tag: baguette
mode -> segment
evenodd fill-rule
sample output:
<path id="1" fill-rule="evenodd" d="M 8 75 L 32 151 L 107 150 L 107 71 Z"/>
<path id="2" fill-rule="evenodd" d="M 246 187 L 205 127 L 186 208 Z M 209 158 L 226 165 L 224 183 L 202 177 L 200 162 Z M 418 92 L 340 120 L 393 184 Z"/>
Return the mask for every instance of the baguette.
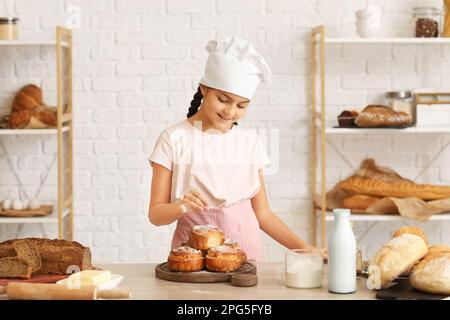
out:
<path id="1" fill-rule="evenodd" d="M 440 186 L 425 184 L 417 184 L 409 182 L 386 182 L 378 180 L 355 177 L 350 177 L 350 178 L 339 183 L 337 186 L 347 191 L 355 193 L 381 197 L 393 197 L 404 198 L 413 197 L 425 200 L 434 200 L 450 198 L 450 186 Z"/>
<path id="2" fill-rule="evenodd" d="M 380 199 L 381 198 L 371 196 L 361 195 L 355 195 L 344 199 L 342 203 L 342 207 L 347 208 L 353 211 L 366 211 L 367 208 L 372 204 Z"/>

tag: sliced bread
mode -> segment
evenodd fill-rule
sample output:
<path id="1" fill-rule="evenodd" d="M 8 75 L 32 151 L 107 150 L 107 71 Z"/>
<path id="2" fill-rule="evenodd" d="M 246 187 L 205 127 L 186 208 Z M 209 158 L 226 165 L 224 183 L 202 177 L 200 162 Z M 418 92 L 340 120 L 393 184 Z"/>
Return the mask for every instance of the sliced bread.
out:
<path id="1" fill-rule="evenodd" d="M 30 279 L 32 274 L 32 267 L 24 260 L 17 257 L 5 257 L 0 259 L 0 278 L 19 278 Z"/>
<path id="2" fill-rule="evenodd" d="M 41 257 L 37 249 L 34 244 L 26 240 L 20 240 L 13 243 L 13 245 L 17 254 L 17 257 L 27 262 L 32 268 L 32 274 L 36 273 L 37 271 L 41 269 L 42 263 Z"/>

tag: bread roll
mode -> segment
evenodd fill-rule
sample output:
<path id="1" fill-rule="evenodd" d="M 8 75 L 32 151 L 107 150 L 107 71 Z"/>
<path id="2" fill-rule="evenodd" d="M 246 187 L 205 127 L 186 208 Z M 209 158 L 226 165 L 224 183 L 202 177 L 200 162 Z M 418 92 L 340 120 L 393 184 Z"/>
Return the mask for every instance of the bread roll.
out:
<path id="1" fill-rule="evenodd" d="M 396 197 L 400 198 L 415 197 L 424 200 L 433 200 L 450 198 L 450 186 L 440 186 L 424 184 L 417 184 L 409 182 L 386 182 L 379 180 L 356 177 L 352 177 L 339 183 L 338 187 L 347 191 L 359 194 L 363 194 L 382 197 Z"/>
<path id="2" fill-rule="evenodd" d="M 355 195 L 344 199 L 342 203 L 342 207 L 347 208 L 353 211 L 364 211 L 372 204 L 380 199 L 381 198 L 371 196 L 363 195 Z"/>
<path id="3" fill-rule="evenodd" d="M 426 255 L 428 251 L 428 247 L 424 240 L 419 236 L 407 233 L 405 233 L 392 239 L 380 249 L 369 264 L 377 266 L 380 276 L 380 282 L 381 288 L 385 287 L 399 276 L 406 272 L 418 261 Z"/>
<path id="4" fill-rule="evenodd" d="M 412 234 L 421 237 L 425 242 L 428 246 L 428 238 L 424 231 L 420 228 L 415 226 L 403 226 L 394 232 L 393 237 L 398 237 L 405 233 L 408 234 Z"/>
<path id="5" fill-rule="evenodd" d="M 418 290 L 434 294 L 450 295 L 450 252 L 439 252 L 437 253 L 433 253 L 427 256 L 415 266 L 410 276 L 410 280 L 411 286 Z"/>

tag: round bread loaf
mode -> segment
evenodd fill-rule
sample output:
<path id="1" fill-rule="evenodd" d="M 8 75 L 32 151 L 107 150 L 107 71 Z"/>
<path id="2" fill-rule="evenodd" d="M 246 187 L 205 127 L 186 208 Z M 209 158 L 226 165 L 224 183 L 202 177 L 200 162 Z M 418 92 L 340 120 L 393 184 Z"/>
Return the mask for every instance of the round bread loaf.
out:
<path id="1" fill-rule="evenodd" d="M 450 252 L 442 252 L 429 254 L 415 266 L 410 276 L 410 280 L 411 286 L 418 290 L 434 294 L 450 295 Z"/>
<path id="2" fill-rule="evenodd" d="M 428 251 L 428 247 L 422 237 L 408 233 L 404 233 L 399 236 L 392 239 L 380 249 L 369 264 L 377 266 L 380 276 L 380 283 L 382 289 L 396 278 L 409 270 L 417 262 L 426 255 Z"/>
<path id="3" fill-rule="evenodd" d="M 425 242 L 428 246 L 428 238 L 424 231 L 420 228 L 415 226 L 403 226 L 394 232 L 393 237 L 397 237 L 403 234 L 407 233 L 408 234 L 412 234 L 421 237 Z"/>

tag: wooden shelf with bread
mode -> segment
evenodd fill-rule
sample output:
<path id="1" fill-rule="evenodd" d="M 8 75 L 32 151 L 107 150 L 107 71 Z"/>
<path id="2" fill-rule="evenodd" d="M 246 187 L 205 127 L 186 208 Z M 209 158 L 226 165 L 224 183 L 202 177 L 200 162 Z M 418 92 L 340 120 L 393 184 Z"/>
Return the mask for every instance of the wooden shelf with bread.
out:
<path id="1" fill-rule="evenodd" d="M 450 125 L 428 122 L 426 126 L 419 126 L 413 122 L 413 118 L 401 112 L 394 114 L 394 119 L 399 119 L 397 124 L 365 127 L 363 113 L 366 118 L 379 119 L 379 115 L 374 113 L 387 113 L 386 119 L 396 111 L 385 106 L 375 105 L 368 106 L 360 113 L 352 111 L 339 115 L 338 120 L 352 119 L 354 125 L 334 127 L 330 126 L 327 118 L 325 62 L 325 49 L 327 44 L 336 44 L 340 45 L 353 44 L 369 45 L 374 44 L 415 44 L 419 45 L 436 44 L 450 44 L 450 38 L 326 38 L 324 24 L 311 29 L 311 130 L 312 134 L 311 145 L 311 165 L 312 217 L 313 243 L 317 245 L 320 228 L 320 247 L 327 247 L 326 223 L 334 220 L 331 210 L 336 207 L 346 207 L 352 210 L 351 221 L 369 222 L 364 237 L 378 222 L 400 221 L 417 222 L 450 220 L 450 186 L 419 184 L 415 182 L 450 144 L 446 142 L 412 180 L 405 179 L 391 169 L 377 166 L 372 158 L 364 160 L 359 169 L 354 175 L 339 183 L 332 189 L 327 192 L 327 164 L 326 160 L 327 144 L 353 169 L 354 165 L 326 136 L 347 135 L 361 135 L 367 138 L 372 134 L 387 134 L 395 138 L 396 134 L 419 134 L 450 133 Z M 449 93 L 414 93 L 415 100 L 429 105 L 446 104 L 450 105 Z M 439 100 L 437 95 L 446 95 L 447 99 Z M 357 117 L 361 119 L 361 125 L 355 125 Z M 400 120 L 404 121 L 408 125 L 400 124 Z M 318 171 L 320 171 L 320 182 L 318 178 Z M 431 99 L 426 102 L 425 97 Z M 394 192 L 399 190 L 404 192 Z"/>
<path id="2" fill-rule="evenodd" d="M 44 224 L 57 224 L 58 238 L 72 240 L 73 236 L 73 222 L 74 218 L 73 197 L 73 119 L 72 115 L 73 107 L 72 100 L 73 96 L 72 47 L 72 30 L 57 25 L 55 32 L 55 39 L 42 41 L 38 40 L 0 40 L 0 46 L 49 46 L 54 47 L 56 56 L 55 60 L 56 68 L 56 107 L 47 107 L 43 101 L 41 89 L 35 85 L 27 85 L 20 89 L 13 102 L 10 114 L 4 118 L 0 125 L 0 146 L 5 154 L 7 161 L 19 184 L 19 189 L 22 184 L 18 175 L 13 166 L 7 151 L 2 141 L 1 136 L 31 135 L 38 139 L 45 135 L 56 135 L 56 151 L 53 161 L 34 198 L 26 199 L 0 199 L 0 224 L 17 224 L 17 233 L 15 237 L 19 237 L 23 226 L 28 223 L 39 224 L 45 237 Z M 57 198 L 54 203 L 41 203 L 36 199 L 42 186 L 46 180 L 55 163 L 57 163 Z M 22 102 L 26 101 L 27 105 L 19 102 L 20 97 Z M 30 201 L 29 206 L 23 203 Z M 31 206 L 31 200 L 35 202 Z"/>

